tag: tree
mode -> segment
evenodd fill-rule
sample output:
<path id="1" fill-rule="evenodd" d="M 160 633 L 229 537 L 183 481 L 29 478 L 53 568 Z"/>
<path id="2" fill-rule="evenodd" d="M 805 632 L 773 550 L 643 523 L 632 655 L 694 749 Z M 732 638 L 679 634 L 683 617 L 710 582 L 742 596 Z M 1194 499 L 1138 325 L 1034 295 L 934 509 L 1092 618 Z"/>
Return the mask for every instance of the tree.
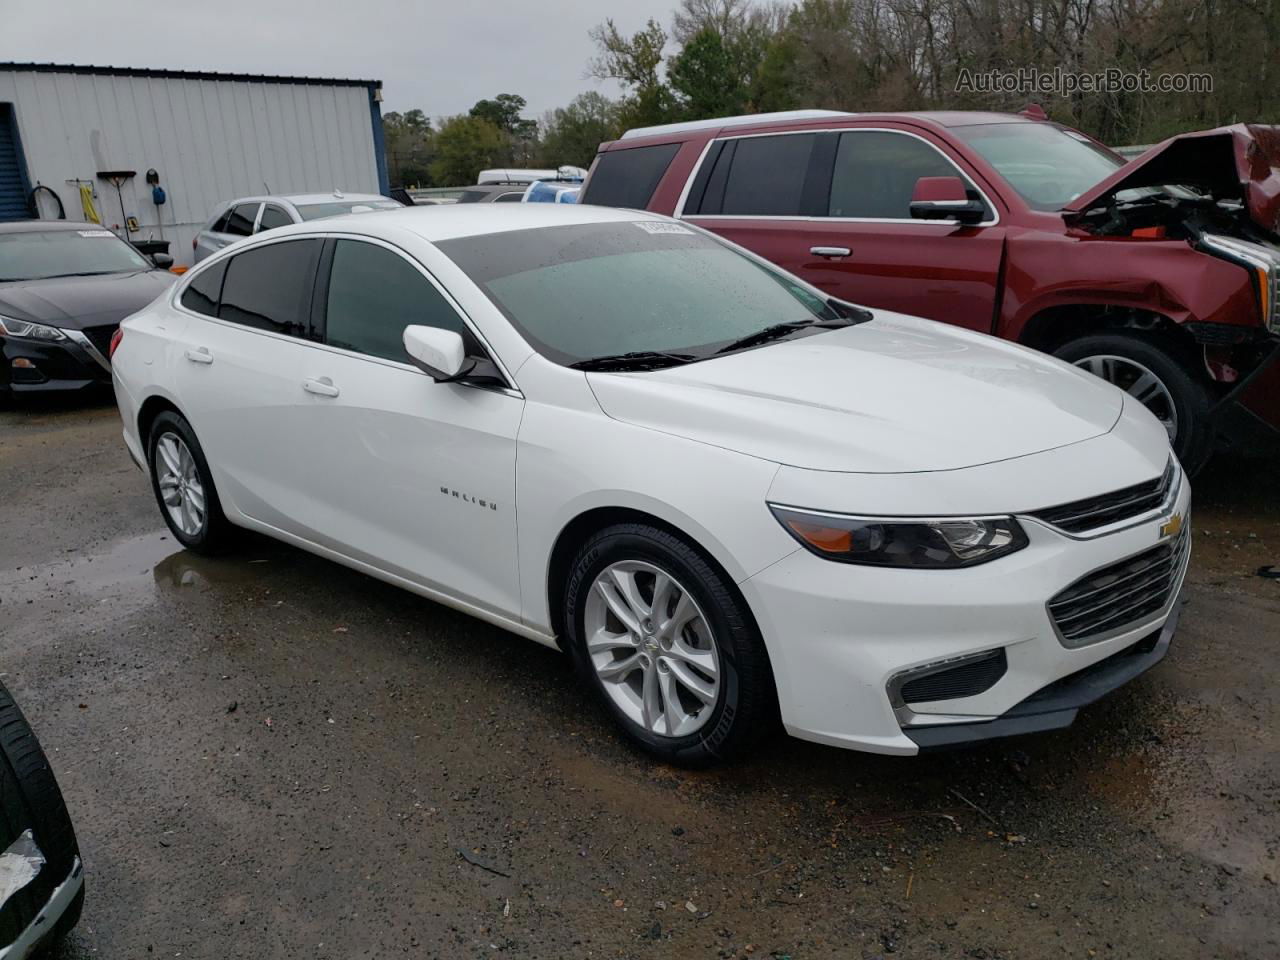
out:
<path id="1" fill-rule="evenodd" d="M 676 57 L 671 60 L 668 71 L 671 86 L 680 99 L 683 111 L 691 120 L 738 114 L 745 110 L 750 91 L 747 80 L 742 74 L 736 58 L 723 37 L 709 26 L 694 34 Z"/>
<path id="2" fill-rule="evenodd" d="M 483 169 L 505 165 L 509 156 L 510 142 L 507 133 L 484 118 L 467 115 L 459 115 L 442 120 L 439 132 L 435 135 L 435 158 L 429 167 L 434 183 L 444 186 L 475 184 L 479 172 Z"/>
<path id="3" fill-rule="evenodd" d="M 543 132 L 537 155 L 539 165 L 552 168 L 567 164 L 588 167 L 593 159 L 600 143 L 617 138 L 622 132 L 619 104 L 594 91 L 589 91 L 578 96 L 566 107 L 549 112 L 543 122 Z"/>
<path id="4" fill-rule="evenodd" d="M 429 168 L 432 157 L 432 128 L 430 122 L 421 110 L 415 109 L 405 113 L 389 112 L 383 116 L 384 141 L 387 154 L 389 180 L 394 185 L 410 185 L 430 182 Z"/>
<path id="5" fill-rule="evenodd" d="M 660 70 L 667 37 L 666 32 L 652 19 L 648 20 L 645 28 L 629 38 L 623 37 L 611 19 L 591 30 L 590 35 L 601 52 L 590 64 L 590 73 L 598 79 L 614 79 L 630 89 L 630 94 L 622 102 L 621 119 L 625 126 L 643 126 L 664 123 L 673 118 L 676 104 L 671 90 L 663 80 Z"/>
<path id="6" fill-rule="evenodd" d="M 522 118 L 521 114 L 527 105 L 526 99 L 514 94 L 503 93 L 494 98 L 480 100 L 469 111 L 470 116 L 486 120 L 505 132 L 511 137 L 516 148 L 532 143 L 537 137 L 537 121 Z"/>

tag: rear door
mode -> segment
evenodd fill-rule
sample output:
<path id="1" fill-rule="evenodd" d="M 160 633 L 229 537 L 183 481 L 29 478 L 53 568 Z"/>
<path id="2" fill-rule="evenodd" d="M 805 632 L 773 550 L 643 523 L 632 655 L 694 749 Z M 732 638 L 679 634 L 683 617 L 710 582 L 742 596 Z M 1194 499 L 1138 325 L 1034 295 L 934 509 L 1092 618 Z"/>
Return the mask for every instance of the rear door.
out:
<path id="1" fill-rule="evenodd" d="M 995 208 L 968 173 L 940 145 L 915 132 L 898 129 L 852 128 L 838 131 L 735 138 L 713 144 L 690 189 L 685 217 L 779 264 L 840 299 L 948 322 L 986 332 L 992 330 L 1005 233 Z M 911 218 L 909 203 L 917 179 L 937 176 L 960 176 L 989 212 L 981 224 L 970 226 Z"/>
<path id="2" fill-rule="evenodd" d="M 184 327 L 177 385 L 184 409 L 205 451 L 222 499 L 246 516 L 279 529 L 305 536 L 314 518 L 313 500 L 307 495 L 307 468 L 315 447 L 327 445 L 328 437 L 308 435 L 305 413 L 309 397 L 304 385 L 308 354 L 318 349 L 307 337 L 312 291 L 323 240 L 306 238 L 258 245 L 198 274 L 183 292 L 180 303 L 186 310 L 201 317 Z M 221 283 L 208 283 L 210 270 L 222 272 Z"/>

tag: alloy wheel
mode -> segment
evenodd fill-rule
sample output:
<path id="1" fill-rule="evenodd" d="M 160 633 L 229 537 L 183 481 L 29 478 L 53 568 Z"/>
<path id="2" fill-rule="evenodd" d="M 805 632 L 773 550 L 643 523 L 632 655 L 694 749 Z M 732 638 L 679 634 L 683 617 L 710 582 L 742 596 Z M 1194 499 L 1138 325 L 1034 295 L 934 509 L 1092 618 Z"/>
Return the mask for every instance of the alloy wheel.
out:
<path id="1" fill-rule="evenodd" d="M 605 692 L 628 719 L 651 734 L 679 738 L 696 732 L 710 720 L 721 691 L 721 667 L 717 644 L 709 624 L 692 595 L 670 573 L 644 561 L 620 561 L 607 566 L 594 580 L 584 608 L 584 633 L 587 652 Z"/>
<path id="2" fill-rule="evenodd" d="M 154 468 L 162 500 L 174 526 L 187 536 L 198 536 L 204 528 L 206 517 L 206 496 L 194 458 L 184 440 L 177 433 L 164 432 L 156 442 Z"/>
<path id="3" fill-rule="evenodd" d="M 1081 358 L 1075 361 L 1075 365 L 1115 385 L 1136 399 L 1152 412 L 1165 428 L 1172 443 L 1176 437 L 1178 425 L 1177 413 L 1171 393 L 1160 378 L 1144 365 L 1128 358 L 1114 355 L 1100 355 Z"/>

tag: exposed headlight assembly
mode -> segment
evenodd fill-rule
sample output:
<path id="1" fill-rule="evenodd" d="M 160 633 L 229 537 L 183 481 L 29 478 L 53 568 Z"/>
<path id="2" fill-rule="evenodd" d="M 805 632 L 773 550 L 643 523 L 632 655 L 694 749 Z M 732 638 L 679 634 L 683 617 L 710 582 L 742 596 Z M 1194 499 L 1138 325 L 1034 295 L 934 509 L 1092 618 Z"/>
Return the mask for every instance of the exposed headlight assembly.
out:
<path id="1" fill-rule="evenodd" d="M 1016 519 L 1009 517 L 916 519 L 859 517 L 808 511 L 770 504 L 773 514 L 796 540 L 816 555 L 839 562 L 892 567 L 950 569 L 985 563 L 1023 548 L 1029 541 Z"/>
<path id="2" fill-rule="evenodd" d="M 56 341 L 65 339 L 65 334 L 57 328 L 40 324 L 0 316 L 0 334 L 21 338 L 43 341 Z"/>
<path id="3" fill-rule="evenodd" d="M 1273 333 L 1280 333 L 1280 252 L 1263 245 L 1216 234 L 1205 234 L 1201 236 L 1202 244 L 1221 256 L 1246 268 L 1254 277 L 1263 322 Z"/>

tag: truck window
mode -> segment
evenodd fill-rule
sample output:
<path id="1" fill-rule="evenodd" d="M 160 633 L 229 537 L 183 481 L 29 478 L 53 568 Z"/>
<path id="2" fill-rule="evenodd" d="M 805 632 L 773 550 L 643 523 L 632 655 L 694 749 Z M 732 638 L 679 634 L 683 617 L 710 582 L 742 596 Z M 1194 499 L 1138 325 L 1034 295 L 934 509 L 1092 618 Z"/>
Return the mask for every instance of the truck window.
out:
<path id="1" fill-rule="evenodd" d="M 680 146 L 679 142 L 627 149 L 612 150 L 600 154 L 581 199 L 582 203 L 644 210 Z"/>
<path id="2" fill-rule="evenodd" d="M 916 181 L 921 177 L 958 176 L 971 186 L 954 164 L 931 145 L 911 135 L 885 131 L 854 131 L 842 132 L 837 149 L 827 214 L 834 217 L 911 220 L 910 203 Z"/>
<path id="3" fill-rule="evenodd" d="M 745 216 L 800 216 L 803 190 L 813 148 L 817 138 L 815 134 L 780 134 L 768 136 L 738 138 L 727 142 L 716 158 L 697 211 L 685 210 L 688 214 Z"/>

